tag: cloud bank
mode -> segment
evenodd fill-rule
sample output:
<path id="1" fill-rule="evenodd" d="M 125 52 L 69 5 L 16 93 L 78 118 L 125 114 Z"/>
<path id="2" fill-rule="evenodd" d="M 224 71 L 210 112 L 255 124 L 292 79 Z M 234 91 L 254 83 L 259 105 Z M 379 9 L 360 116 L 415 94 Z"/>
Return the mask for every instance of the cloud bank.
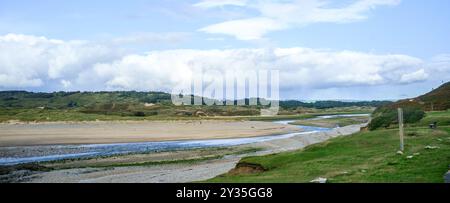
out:
<path id="1" fill-rule="evenodd" d="M 229 70 L 251 71 L 276 69 L 280 71 L 281 91 L 298 87 L 319 89 L 360 86 L 393 85 L 416 83 L 428 79 L 430 75 L 427 71 L 432 70 L 448 76 L 448 65 L 450 61 L 448 55 L 437 56 L 429 64 L 418 58 L 405 55 L 385 54 L 377 54 L 349 51 L 319 50 L 299 47 L 289 48 L 261 49 L 192 50 L 175 50 L 155 51 L 144 54 L 125 54 L 111 46 L 85 41 L 66 41 L 26 35 L 10 34 L 0 37 L 0 89 L 6 90 L 18 89 L 52 91 L 61 90 L 140 90 L 145 91 L 156 90 L 169 91 L 182 82 L 186 83 L 193 79 L 200 79 L 192 73 L 199 70 L 214 70 L 219 73 Z M 207 77 L 221 77 L 213 74 Z"/>
<path id="2" fill-rule="evenodd" d="M 324 0 L 301 0 L 279 1 L 255 0 L 229 0 L 225 1 L 217 0 L 204 0 L 194 5 L 203 9 L 212 9 L 236 6 L 252 11 L 256 11 L 257 15 L 251 17 L 226 21 L 201 28 L 200 31 L 212 34 L 223 34 L 232 36 L 240 40 L 257 40 L 262 38 L 267 34 L 271 32 L 304 26 L 316 23 L 350 23 L 360 21 L 367 19 L 370 11 L 382 6 L 394 6 L 400 4 L 401 0 L 356 0 L 349 4 L 337 6 L 333 6 L 330 1 Z"/>
<path id="3" fill-rule="evenodd" d="M 114 60 L 120 55 L 109 47 L 84 41 L 65 41 L 27 35 L 9 34 L 4 36 L 0 36 L 0 87 L 4 88 L 25 88 L 46 86 L 49 82 L 57 80 L 66 80 L 66 82 L 81 74 L 94 64 Z"/>

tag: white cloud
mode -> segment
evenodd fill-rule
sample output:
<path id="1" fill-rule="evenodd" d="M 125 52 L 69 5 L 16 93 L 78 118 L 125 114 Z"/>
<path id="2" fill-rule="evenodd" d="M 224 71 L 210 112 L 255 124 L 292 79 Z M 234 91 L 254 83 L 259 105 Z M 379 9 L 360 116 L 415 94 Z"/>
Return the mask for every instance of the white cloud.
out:
<path id="1" fill-rule="evenodd" d="M 119 56 L 115 51 L 106 46 L 82 41 L 67 41 L 48 39 L 44 37 L 40 37 L 25 35 L 9 34 L 4 36 L 0 36 L 0 87 L 6 88 L 35 87 L 46 85 L 46 81 L 60 79 L 64 79 L 69 80 L 73 77 L 93 64 L 113 60 Z"/>
<path id="2" fill-rule="evenodd" d="M 303 88 L 320 89 L 358 86 L 391 85 L 420 82 L 426 79 L 427 75 L 422 68 L 423 62 L 419 59 L 403 55 L 379 55 L 346 51 L 341 52 L 317 50 L 304 48 L 281 49 L 261 49 L 200 50 L 176 50 L 152 52 L 147 55 L 130 55 L 113 63 L 98 64 L 94 67 L 97 77 L 102 79 L 107 89 L 161 90 L 168 91 L 179 84 L 179 80 L 187 86 L 192 79 L 199 80 L 198 76 L 192 75 L 197 70 L 215 70 L 223 73 L 227 70 L 242 71 L 251 71 L 276 69 L 280 70 L 281 89 Z M 206 72 L 206 78 L 222 77 L 222 75 L 210 75 Z"/>
<path id="3" fill-rule="evenodd" d="M 67 89 L 68 88 L 70 88 L 72 84 L 70 81 L 64 80 L 62 80 L 60 81 L 62 86 Z"/>
<path id="4" fill-rule="evenodd" d="M 424 69 L 420 69 L 420 70 L 414 72 L 408 73 L 405 74 L 401 76 L 400 81 L 401 83 L 405 83 L 407 84 L 422 81 L 426 80 L 429 76 L 425 71 Z"/>
<path id="5" fill-rule="evenodd" d="M 120 55 L 115 48 L 88 42 L 76 41 L 63 41 L 31 36 L 10 34 L 5 36 L 0 36 L 0 89 L 32 89 L 37 88 L 48 90 L 139 90 L 147 91 L 154 90 L 169 91 L 181 82 L 186 85 L 193 79 L 199 79 L 192 73 L 198 70 L 216 70 L 222 72 L 229 70 L 265 70 L 276 69 L 280 70 L 281 89 L 309 88 L 319 89 L 360 86 L 391 85 L 410 83 L 426 80 L 428 76 L 427 64 L 420 59 L 404 55 L 386 55 L 347 51 L 320 50 L 305 48 L 243 49 L 211 50 L 176 50 L 156 51 L 145 54 L 136 54 Z M 216 74 L 207 77 L 218 77 Z"/>
<path id="6" fill-rule="evenodd" d="M 450 54 L 440 54 L 431 58 L 427 65 L 426 69 L 430 79 L 431 80 L 439 82 L 446 82 L 450 80 Z"/>
<path id="7" fill-rule="evenodd" d="M 13 87 L 17 88 L 34 87 L 38 87 L 43 85 L 44 84 L 42 80 L 41 79 L 33 78 L 25 78 L 18 75 L 0 74 L 0 87 Z"/>
<path id="8" fill-rule="evenodd" d="M 281 30 L 281 29 L 285 28 L 285 25 L 280 24 L 276 21 L 269 18 L 252 18 L 248 19 L 229 21 L 212 25 L 199 30 L 201 31 L 213 34 L 225 34 L 234 36 L 240 40 L 249 40 L 260 39 L 264 35 L 271 31 Z"/>
<path id="9" fill-rule="evenodd" d="M 450 72 L 450 54 L 439 54 L 441 55 L 434 56 L 431 60 L 430 67 L 431 67 L 433 71 L 440 72 L 446 72 L 446 73 Z"/>
<path id="10" fill-rule="evenodd" d="M 252 10 L 256 10 L 259 14 L 253 17 L 227 21 L 207 26 L 199 30 L 207 33 L 231 35 L 241 40 L 255 40 L 260 39 L 268 33 L 274 31 L 287 29 L 295 27 L 304 26 L 315 23 L 349 23 L 364 20 L 368 18 L 368 12 L 380 6 L 394 6 L 399 4 L 401 0 L 357 0 L 352 3 L 338 7 L 332 7 L 330 1 L 326 0 L 304 0 L 276 1 L 256 0 L 254 1 L 239 1 L 239 4 L 234 4 L 226 1 L 222 4 L 229 5 L 227 4 L 238 5 Z M 212 3 L 216 1 L 203 1 L 195 5 L 202 4 L 206 4 L 205 8 L 211 9 L 220 6 Z"/>

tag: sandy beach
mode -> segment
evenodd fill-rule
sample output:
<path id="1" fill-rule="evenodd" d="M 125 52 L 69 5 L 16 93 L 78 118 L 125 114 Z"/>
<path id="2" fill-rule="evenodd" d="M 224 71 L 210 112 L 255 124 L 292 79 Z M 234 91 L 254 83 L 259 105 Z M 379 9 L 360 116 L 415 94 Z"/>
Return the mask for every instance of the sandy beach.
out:
<path id="1" fill-rule="evenodd" d="M 163 141 L 186 140 L 216 139 L 229 138 L 252 137 L 282 134 L 301 131 L 300 129 L 294 126 L 285 125 L 268 122 L 244 121 L 143 121 L 120 121 L 116 122 L 93 122 L 71 123 L 57 122 L 59 123 L 32 123 L 0 124 L 0 147 L 48 145 L 90 144 L 106 144 L 119 143 L 142 142 Z"/>

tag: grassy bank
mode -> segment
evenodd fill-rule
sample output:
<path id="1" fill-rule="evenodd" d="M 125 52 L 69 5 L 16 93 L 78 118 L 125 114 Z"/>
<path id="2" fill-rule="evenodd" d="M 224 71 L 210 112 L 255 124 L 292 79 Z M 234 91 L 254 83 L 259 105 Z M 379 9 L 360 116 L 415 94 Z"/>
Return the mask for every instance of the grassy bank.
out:
<path id="1" fill-rule="evenodd" d="M 172 113 L 161 114 L 150 116 L 131 116 L 127 114 L 120 115 L 118 114 L 97 114 L 85 113 L 77 109 L 18 109 L 6 108 L 4 109 L 0 109 L 0 122 L 16 121 L 27 122 L 45 122 L 68 121 L 120 121 L 125 120 L 129 121 L 154 120 L 196 120 L 200 119 L 217 120 L 240 120 L 263 121 L 288 120 L 295 120 L 312 118 L 319 115 L 338 114 L 350 114 L 371 113 L 370 109 L 363 111 L 359 109 L 350 110 L 347 108 L 343 111 L 339 109 L 335 109 L 334 111 L 314 109 L 314 113 L 307 113 L 295 115 L 283 115 L 263 117 L 258 115 L 252 116 L 191 116 L 175 115 L 176 109 L 171 109 Z M 202 108 L 198 106 L 198 110 L 192 110 L 193 112 L 202 110 Z M 231 107 L 228 107 L 230 112 L 236 110 Z M 207 108 L 202 111 L 208 112 Z M 223 107 L 225 112 L 227 107 Z"/>
<path id="2" fill-rule="evenodd" d="M 361 182 L 365 183 L 372 182 L 423 182 L 442 183 L 444 174 L 448 171 L 450 160 L 450 125 L 440 125 L 436 131 L 427 128 L 428 123 L 436 121 L 441 124 L 447 124 L 450 120 L 450 111 L 445 112 L 436 112 L 428 113 L 425 119 L 419 123 L 406 127 L 405 150 L 403 155 L 397 154 L 399 144 L 398 129 L 384 129 L 368 132 L 362 132 L 346 137 L 337 138 L 324 143 L 311 146 L 303 150 L 259 157 L 251 157 L 245 158 L 240 162 L 261 165 L 266 171 L 248 174 L 225 174 L 208 181 L 212 182 L 308 182 L 319 177 L 323 177 L 334 183 L 349 182 Z"/>
<path id="3" fill-rule="evenodd" d="M 359 117 L 339 118 L 333 118 L 317 120 L 299 120 L 291 123 L 291 124 L 296 125 L 314 126 L 318 127 L 333 128 L 338 127 L 336 126 L 343 127 L 362 123 L 366 123 L 370 120 L 368 116 L 364 117 Z"/>

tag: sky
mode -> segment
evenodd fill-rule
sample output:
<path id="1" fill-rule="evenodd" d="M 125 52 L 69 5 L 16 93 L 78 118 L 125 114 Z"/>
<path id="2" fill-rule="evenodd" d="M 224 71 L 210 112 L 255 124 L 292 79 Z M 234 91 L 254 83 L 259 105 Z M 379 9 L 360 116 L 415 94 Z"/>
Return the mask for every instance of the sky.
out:
<path id="1" fill-rule="evenodd" d="M 282 99 L 317 100 L 334 99 L 371 100 L 411 98 L 427 92 L 450 79 L 450 1 L 444 0 L 225 0 L 136 0 L 118 1 L 96 0 L 0 0 L 0 90 L 55 91 L 87 91 L 110 90 L 169 91 L 181 81 L 196 79 L 192 72 L 197 69 L 222 71 L 235 70 L 255 71 L 262 70 L 280 70 L 280 94 Z"/>

